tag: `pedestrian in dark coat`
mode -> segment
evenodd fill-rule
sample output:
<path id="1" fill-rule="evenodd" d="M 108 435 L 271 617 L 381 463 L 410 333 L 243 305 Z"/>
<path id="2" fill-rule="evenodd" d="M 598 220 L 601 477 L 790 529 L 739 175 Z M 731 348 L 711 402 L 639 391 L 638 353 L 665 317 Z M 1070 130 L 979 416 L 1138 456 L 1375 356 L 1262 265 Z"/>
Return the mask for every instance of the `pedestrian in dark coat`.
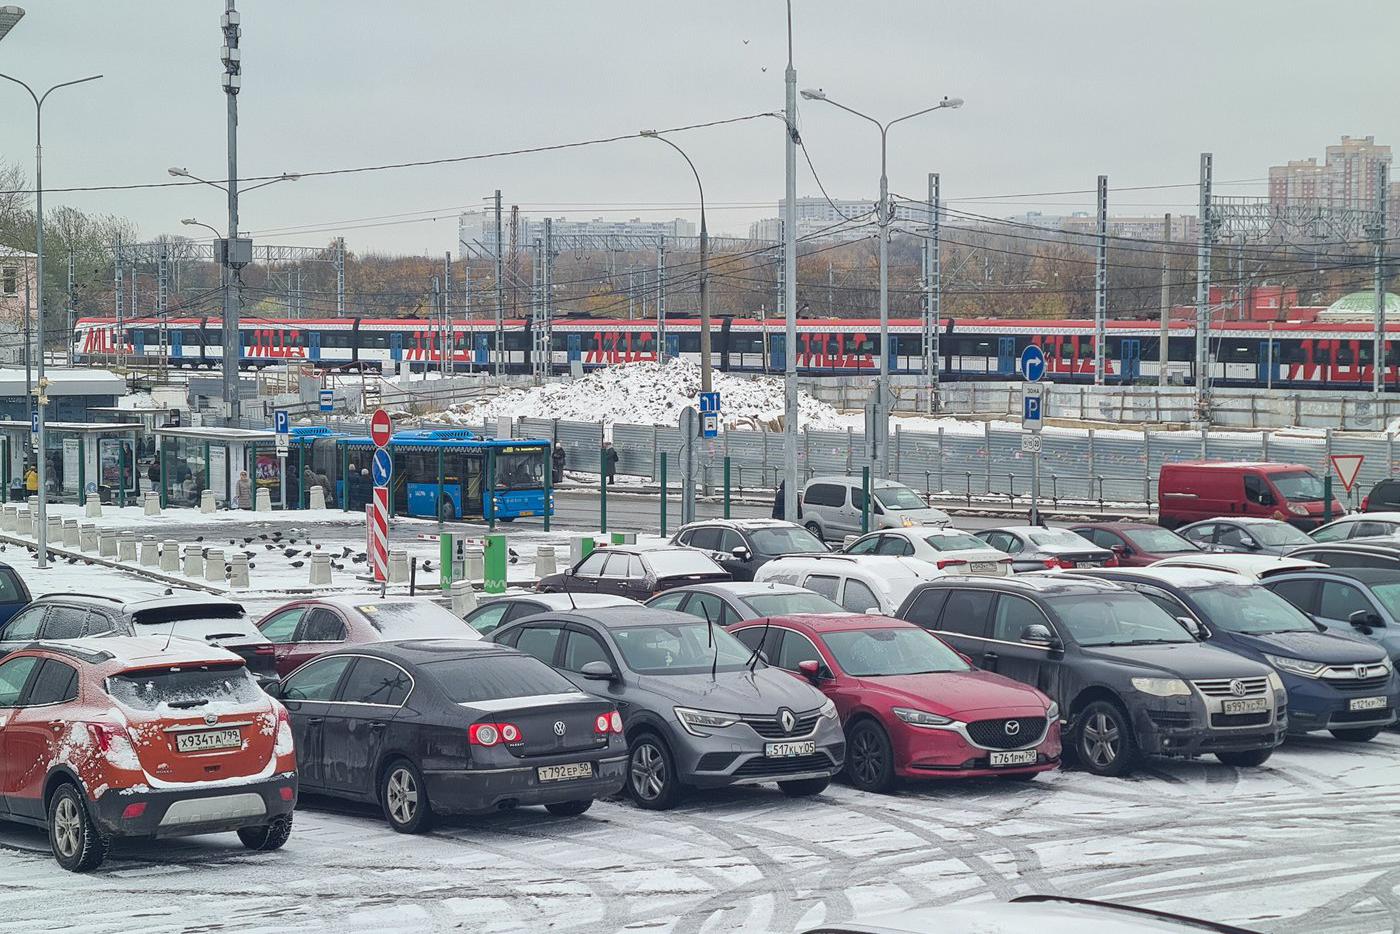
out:
<path id="1" fill-rule="evenodd" d="M 611 485 L 615 480 L 617 464 L 619 459 L 618 453 L 610 441 L 604 441 L 602 447 L 603 466 L 607 484 Z"/>

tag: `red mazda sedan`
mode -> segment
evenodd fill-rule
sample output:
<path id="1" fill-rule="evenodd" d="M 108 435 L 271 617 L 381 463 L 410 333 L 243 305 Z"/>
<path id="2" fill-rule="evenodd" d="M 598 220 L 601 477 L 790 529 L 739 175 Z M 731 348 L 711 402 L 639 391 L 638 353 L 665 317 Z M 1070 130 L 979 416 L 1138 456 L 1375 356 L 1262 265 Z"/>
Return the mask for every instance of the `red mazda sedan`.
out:
<path id="1" fill-rule="evenodd" d="M 852 615 L 807 615 L 751 620 L 729 630 L 752 650 L 762 651 L 772 664 L 810 681 L 836 704 L 847 736 L 846 777 L 858 789 L 879 792 L 890 791 L 900 779 L 999 776 L 1026 781 L 1058 765 L 1061 754 L 1059 712 L 1055 703 L 1038 689 L 977 668 L 921 627 L 882 616 Z"/>

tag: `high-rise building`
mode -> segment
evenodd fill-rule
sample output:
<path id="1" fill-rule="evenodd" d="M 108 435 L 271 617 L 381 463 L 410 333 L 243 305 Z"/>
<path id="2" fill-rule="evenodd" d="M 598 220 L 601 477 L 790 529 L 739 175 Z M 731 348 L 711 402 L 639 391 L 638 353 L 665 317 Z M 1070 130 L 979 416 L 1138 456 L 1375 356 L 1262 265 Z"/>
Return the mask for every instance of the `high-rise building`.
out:
<path id="1" fill-rule="evenodd" d="M 872 236 L 874 231 L 874 200 L 828 199 L 823 197 L 800 197 L 796 201 L 797 238 L 802 239 L 820 239 L 849 240 Z M 781 238 L 781 215 L 785 205 L 780 201 L 777 206 L 780 217 L 764 218 L 749 225 L 750 239 L 776 240 Z M 896 204 L 894 223 L 925 225 L 928 213 L 921 204 Z"/>
<path id="2" fill-rule="evenodd" d="M 1297 160 L 1269 168 L 1269 200 L 1273 206 L 1321 206 L 1335 209 L 1372 210 L 1376 205 L 1378 169 L 1382 165 L 1389 166 L 1392 161 L 1391 146 L 1376 144 L 1374 136 L 1358 137 L 1343 136 L 1340 143 L 1326 146 L 1324 163 L 1319 165 L 1316 158 Z"/>
<path id="3" fill-rule="evenodd" d="M 1314 157 L 1304 160 L 1292 160 L 1284 165 L 1269 167 L 1269 200 L 1272 205 L 1279 206 L 1321 204 L 1330 204 L 1332 199 L 1331 175 L 1325 165 L 1320 165 Z"/>
<path id="4" fill-rule="evenodd" d="M 696 225 L 693 221 L 677 218 L 667 221 L 645 221 L 638 218 L 620 221 L 597 218 L 589 220 L 571 220 L 561 217 L 552 219 L 551 229 L 554 236 L 621 236 L 655 239 L 691 238 L 696 236 Z M 465 250 L 475 247 L 494 254 L 496 249 L 495 211 L 468 211 L 459 215 L 459 231 L 460 249 Z M 532 249 L 535 240 L 543 237 L 544 225 L 542 219 L 519 215 L 517 229 L 517 245 L 520 250 Z M 508 248 L 510 240 L 508 212 L 503 215 L 501 235 Z"/>

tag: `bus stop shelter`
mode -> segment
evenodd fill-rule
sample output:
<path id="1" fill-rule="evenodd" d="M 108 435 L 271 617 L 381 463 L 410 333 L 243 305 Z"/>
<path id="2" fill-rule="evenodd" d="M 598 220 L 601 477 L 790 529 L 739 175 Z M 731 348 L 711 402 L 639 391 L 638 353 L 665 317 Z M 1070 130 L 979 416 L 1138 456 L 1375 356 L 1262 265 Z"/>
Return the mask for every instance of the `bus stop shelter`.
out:
<path id="1" fill-rule="evenodd" d="M 211 427 L 163 427 L 155 429 L 160 465 L 160 490 L 162 506 L 197 506 L 203 490 L 213 490 L 216 502 L 232 507 L 235 503 L 239 474 L 246 470 L 250 479 L 250 507 L 256 508 L 256 489 L 268 489 L 274 503 L 280 501 L 281 489 L 280 467 L 274 432 L 266 430 Z"/>
<path id="2" fill-rule="evenodd" d="M 123 422 L 91 423 L 51 422 L 45 425 L 48 501 L 81 503 L 85 493 L 97 492 L 103 502 L 125 505 L 138 497 L 142 487 L 137 458 L 143 426 L 139 423 Z M 28 495 L 23 481 L 30 451 L 37 441 L 29 422 L 0 420 L 0 479 L 7 500 L 22 500 Z"/>

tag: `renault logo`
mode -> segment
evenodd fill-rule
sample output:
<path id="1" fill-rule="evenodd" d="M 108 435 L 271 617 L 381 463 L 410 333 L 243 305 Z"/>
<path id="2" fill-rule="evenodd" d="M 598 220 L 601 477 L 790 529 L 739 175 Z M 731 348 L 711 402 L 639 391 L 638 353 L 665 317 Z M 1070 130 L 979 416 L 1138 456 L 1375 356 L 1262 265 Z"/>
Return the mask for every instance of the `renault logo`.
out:
<path id="1" fill-rule="evenodd" d="M 1368 666 L 1364 664 L 1359 664 L 1354 667 L 1354 674 L 1357 679 L 1362 679 L 1367 676 Z"/>
<path id="2" fill-rule="evenodd" d="M 792 733 L 796 724 L 796 718 L 792 711 L 786 708 L 781 708 L 778 715 L 780 724 L 784 733 Z"/>
<path id="3" fill-rule="evenodd" d="M 211 713 L 204 716 L 204 722 L 208 725 L 212 725 L 218 722 L 218 718 L 217 715 Z"/>
<path id="4" fill-rule="evenodd" d="M 1014 736 L 1020 733 L 1021 726 L 1018 720 L 1012 719 L 1006 721 L 1004 727 L 1007 736 Z"/>
<path id="5" fill-rule="evenodd" d="M 1231 694 L 1237 697 L 1241 697 L 1245 696 L 1247 692 L 1247 688 L 1243 681 L 1237 679 L 1231 681 L 1229 687 Z"/>
<path id="6" fill-rule="evenodd" d="M 553 725 L 553 731 L 556 736 L 563 736 L 566 731 L 566 724 L 562 721 L 556 721 Z"/>

